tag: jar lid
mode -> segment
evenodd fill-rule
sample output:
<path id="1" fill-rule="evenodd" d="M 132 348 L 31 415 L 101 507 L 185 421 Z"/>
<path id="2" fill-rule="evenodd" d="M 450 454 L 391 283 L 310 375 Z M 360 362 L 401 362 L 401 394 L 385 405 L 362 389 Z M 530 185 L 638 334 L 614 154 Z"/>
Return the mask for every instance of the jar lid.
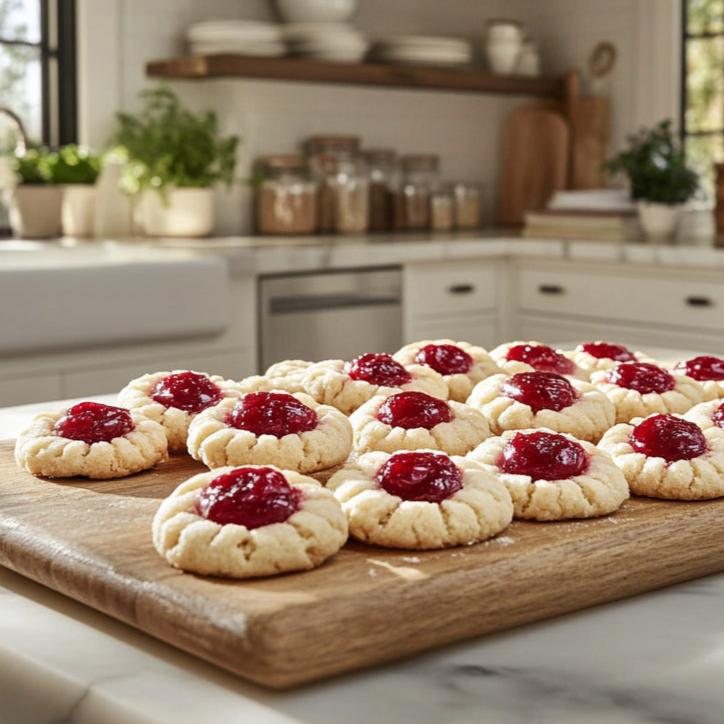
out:
<path id="1" fill-rule="evenodd" d="M 409 154 L 401 157 L 401 165 L 406 170 L 437 171 L 439 167 L 439 156 L 432 154 Z"/>
<path id="2" fill-rule="evenodd" d="M 306 162 L 303 156 L 299 154 L 277 154 L 261 157 L 258 162 L 269 169 L 297 169 L 306 167 Z"/>
<path id="3" fill-rule="evenodd" d="M 328 151 L 332 152 L 341 151 L 358 152 L 360 144 L 360 137 L 352 135 L 316 135 L 308 138 L 305 144 L 307 151 L 311 153 Z"/>
<path id="4" fill-rule="evenodd" d="M 393 149 L 385 148 L 372 148 L 363 150 L 361 154 L 368 162 L 387 163 L 393 164 L 397 155 Z"/>

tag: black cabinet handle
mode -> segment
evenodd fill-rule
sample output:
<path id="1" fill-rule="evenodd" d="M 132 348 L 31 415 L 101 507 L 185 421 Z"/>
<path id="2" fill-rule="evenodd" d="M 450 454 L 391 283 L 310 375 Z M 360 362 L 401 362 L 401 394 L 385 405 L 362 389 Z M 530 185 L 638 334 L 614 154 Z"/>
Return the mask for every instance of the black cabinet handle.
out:
<path id="1" fill-rule="evenodd" d="M 565 290 L 562 286 L 553 284 L 543 284 L 538 286 L 538 290 L 541 294 L 554 295 L 561 295 L 565 293 Z"/>
<path id="2" fill-rule="evenodd" d="M 458 285 L 453 285 L 448 288 L 448 293 L 458 295 L 464 295 L 472 293 L 475 291 L 475 286 L 471 284 L 456 284 Z"/>
<path id="3" fill-rule="evenodd" d="M 691 296 L 686 298 L 686 305 L 694 307 L 711 307 L 715 305 L 711 298 L 707 297 L 697 296 Z"/>

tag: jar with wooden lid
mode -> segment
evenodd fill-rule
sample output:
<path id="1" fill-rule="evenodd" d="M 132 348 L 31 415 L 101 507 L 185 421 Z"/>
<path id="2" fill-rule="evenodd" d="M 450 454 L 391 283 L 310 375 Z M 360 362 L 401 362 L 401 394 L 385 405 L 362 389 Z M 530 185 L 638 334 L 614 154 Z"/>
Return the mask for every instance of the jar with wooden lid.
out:
<path id="1" fill-rule="evenodd" d="M 431 154 L 417 154 L 403 156 L 400 161 L 402 177 L 400 187 L 397 197 L 396 219 L 400 228 L 408 230 L 422 230 L 430 228 L 430 203 L 432 194 L 437 190 L 439 183 L 439 156 Z"/>
<path id="2" fill-rule="evenodd" d="M 365 161 L 359 153 L 360 137 L 341 135 L 312 136 L 305 144 L 313 176 L 318 184 L 318 231 L 325 233 L 336 233 L 345 234 L 366 232 L 368 227 L 368 180 Z"/>
<path id="3" fill-rule="evenodd" d="M 369 149 L 362 152 L 367 165 L 369 181 L 369 232 L 387 231 L 394 228 L 394 207 L 397 184 L 397 174 L 396 153 L 390 149 Z"/>
<path id="4" fill-rule="evenodd" d="M 454 200 L 454 209 L 455 227 L 462 230 L 477 229 L 480 227 L 481 208 L 481 188 L 479 184 L 470 182 L 456 182 L 451 185 L 451 190 Z"/>
<path id="5" fill-rule="evenodd" d="M 317 184 L 311 179 L 309 169 L 302 155 L 272 155 L 260 159 L 258 166 L 262 179 L 257 189 L 256 222 L 258 233 L 265 235 L 313 234 L 317 227 Z"/>

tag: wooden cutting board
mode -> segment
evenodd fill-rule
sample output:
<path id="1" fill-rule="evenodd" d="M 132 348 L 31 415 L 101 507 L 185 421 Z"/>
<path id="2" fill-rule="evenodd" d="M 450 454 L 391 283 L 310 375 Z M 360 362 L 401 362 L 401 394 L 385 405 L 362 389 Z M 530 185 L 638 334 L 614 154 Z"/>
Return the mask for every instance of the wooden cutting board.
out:
<path id="1" fill-rule="evenodd" d="M 39 480 L 16 469 L 9 440 L 0 443 L 0 563 L 43 584 L 234 673 L 272 687 L 281 688 L 390 660 L 457 640 L 504 629 L 724 570 L 724 501 L 689 503 L 631 500 L 614 516 L 588 521 L 553 523 L 515 523 L 497 539 L 465 548 L 423 553 L 385 550 L 350 544 L 327 564 L 311 572 L 243 582 L 183 574 L 167 566 L 150 545 L 150 523 L 160 499 L 201 466 L 185 457 L 177 457 L 160 469 L 118 481 L 98 482 L 76 479 L 64 482 Z"/>
<path id="2" fill-rule="evenodd" d="M 498 221 L 505 225 L 521 225 L 524 221 L 525 212 L 544 209 L 553 192 L 568 188 L 571 139 L 570 126 L 561 112 L 548 108 L 533 106 L 525 106 L 513 110 L 507 118 L 503 129 L 498 207 Z"/>

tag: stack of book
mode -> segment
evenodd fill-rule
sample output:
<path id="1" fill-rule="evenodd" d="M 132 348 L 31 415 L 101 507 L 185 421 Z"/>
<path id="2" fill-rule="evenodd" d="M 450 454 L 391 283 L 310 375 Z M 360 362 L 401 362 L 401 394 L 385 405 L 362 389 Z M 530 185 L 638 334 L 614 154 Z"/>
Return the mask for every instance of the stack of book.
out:
<path id="1" fill-rule="evenodd" d="M 593 191 L 569 191 L 556 193 L 545 210 L 527 212 L 523 236 L 534 238 L 550 238 L 554 239 L 623 242 L 636 240 L 641 236 L 637 214 L 635 208 L 625 193 L 617 190 L 595 190 Z"/>

